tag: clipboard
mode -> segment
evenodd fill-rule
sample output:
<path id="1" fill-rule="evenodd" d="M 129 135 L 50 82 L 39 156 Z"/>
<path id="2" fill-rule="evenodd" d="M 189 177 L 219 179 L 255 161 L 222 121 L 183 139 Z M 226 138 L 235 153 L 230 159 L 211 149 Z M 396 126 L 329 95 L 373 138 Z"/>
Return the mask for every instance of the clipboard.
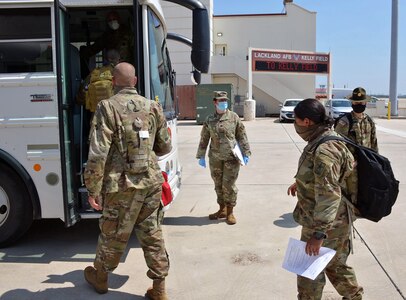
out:
<path id="1" fill-rule="evenodd" d="M 246 165 L 244 161 L 242 153 L 240 147 L 238 143 L 236 143 L 236 144 L 232 150 L 233 153 L 235 157 L 239 160 L 240 164 L 240 165 L 244 166 Z"/>

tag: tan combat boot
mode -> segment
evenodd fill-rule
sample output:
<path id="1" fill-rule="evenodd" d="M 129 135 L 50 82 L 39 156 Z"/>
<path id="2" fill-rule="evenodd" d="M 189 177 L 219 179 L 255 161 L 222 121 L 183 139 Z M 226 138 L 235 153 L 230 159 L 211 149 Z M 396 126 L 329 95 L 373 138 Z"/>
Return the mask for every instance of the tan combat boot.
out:
<path id="1" fill-rule="evenodd" d="M 104 294 L 108 292 L 108 282 L 107 284 L 108 278 L 108 273 L 101 269 L 96 269 L 91 266 L 89 266 L 85 268 L 84 272 L 84 276 L 87 282 L 92 286 L 93 286 L 96 291 L 101 294 Z"/>
<path id="2" fill-rule="evenodd" d="M 216 220 L 222 218 L 226 218 L 226 208 L 224 204 L 218 206 L 220 206 L 220 207 L 218 211 L 214 213 L 209 215 L 209 219 L 212 220 Z"/>
<path id="3" fill-rule="evenodd" d="M 156 279 L 154 280 L 153 281 L 153 287 L 150 287 L 147 291 L 145 295 L 148 298 L 152 300 L 167 300 L 169 299 L 166 293 L 165 288 L 165 279 Z"/>
<path id="4" fill-rule="evenodd" d="M 226 222 L 228 225 L 232 225 L 236 224 L 236 219 L 234 215 L 233 214 L 233 207 L 229 206 L 227 206 L 227 211 Z"/>

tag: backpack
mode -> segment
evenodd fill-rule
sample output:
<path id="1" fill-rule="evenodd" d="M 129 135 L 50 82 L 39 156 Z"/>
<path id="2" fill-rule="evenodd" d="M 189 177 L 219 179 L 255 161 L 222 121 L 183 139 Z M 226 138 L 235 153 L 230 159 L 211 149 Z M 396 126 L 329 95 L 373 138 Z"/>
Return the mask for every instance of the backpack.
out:
<path id="1" fill-rule="evenodd" d="M 399 181 L 395 179 L 390 162 L 387 158 L 379 154 L 371 149 L 357 144 L 351 140 L 345 137 L 331 136 L 327 136 L 320 139 L 313 150 L 316 150 L 319 145 L 327 141 L 332 140 L 342 141 L 353 146 L 355 150 L 355 155 L 357 159 L 358 183 L 357 203 L 352 203 L 359 212 L 361 218 L 364 218 L 372 221 L 377 222 L 382 218 L 390 214 L 392 207 L 396 201 L 399 190 Z"/>
<path id="2" fill-rule="evenodd" d="M 149 129 L 150 105 L 150 100 L 144 98 L 139 96 L 141 98 L 135 100 L 131 99 L 124 103 L 120 102 L 114 97 L 110 98 L 109 101 L 118 112 L 120 116 L 120 120 L 118 138 L 118 149 L 123 159 L 125 173 L 132 175 L 144 173 L 148 171 L 149 167 L 149 161 L 151 155 Z"/>
<path id="3" fill-rule="evenodd" d="M 112 79 L 112 67 L 109 65 L 94 69 L 90 75 L 90 81 L 88 87 L 86 98 L 86 109 L 90 110 L 91 112 L 95 112 L 98 103 L 102 100 L 110 98 L 114 93 Z"/>

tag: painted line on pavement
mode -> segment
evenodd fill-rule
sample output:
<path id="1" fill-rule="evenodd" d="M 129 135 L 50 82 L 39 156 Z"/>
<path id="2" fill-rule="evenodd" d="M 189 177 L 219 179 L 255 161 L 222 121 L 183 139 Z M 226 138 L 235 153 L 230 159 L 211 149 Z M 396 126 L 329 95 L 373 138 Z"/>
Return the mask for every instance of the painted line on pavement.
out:
<path id="1" fill-rule="evenodd" d="M 380 126 L 377 125 L 376 128 L 378 131 L 382 131 L 387 133 L 402 137 L 405 137 L 406 139 L 406 132 L 404 131 L 402 131 L 390 129 Z"/>

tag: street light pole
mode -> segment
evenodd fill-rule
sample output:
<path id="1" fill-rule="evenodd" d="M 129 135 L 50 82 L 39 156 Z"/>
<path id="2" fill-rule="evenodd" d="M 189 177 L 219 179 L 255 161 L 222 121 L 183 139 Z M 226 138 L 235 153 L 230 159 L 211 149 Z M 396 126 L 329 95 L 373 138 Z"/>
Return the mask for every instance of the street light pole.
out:
<path id="1" fill-rule="evenodd" d="M 392 0 L 392 11 L 391 34 L 391 46 L 390 69 L 390 86 L 389 99 L 391 103 L 391 115 L 396 116 L 398 115 L 398 109 L 397 86 L 397 72 L 398 50 L 398 0 Z"/>

